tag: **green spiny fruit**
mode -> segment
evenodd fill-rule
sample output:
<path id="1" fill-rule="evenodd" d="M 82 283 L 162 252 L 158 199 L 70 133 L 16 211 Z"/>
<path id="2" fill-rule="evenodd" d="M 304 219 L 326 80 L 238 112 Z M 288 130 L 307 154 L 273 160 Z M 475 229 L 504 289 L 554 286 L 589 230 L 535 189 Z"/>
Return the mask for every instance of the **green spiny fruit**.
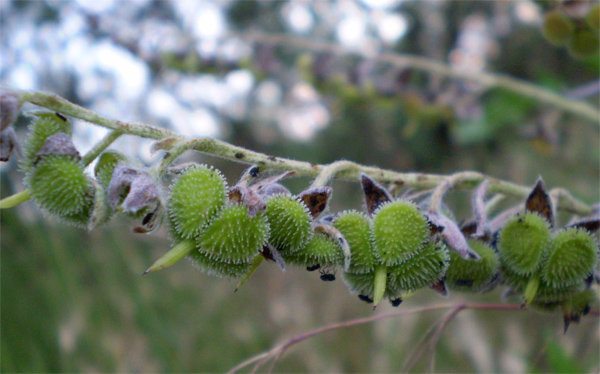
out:
<path id="1" fill-rule="evenodd" d="M 413 203 L 403 200 L 399 200 L 381 205 L 374 213 L 371 233 L 374 244 L 375 254 L 381 263 L 387 266 L 392 266 L 400 263 L 414 256 L 422 250 L 429 237 L 430 230 L 429 225 L 425 217 Z"/>
<path id="2" fill-rule="evenodd" d="M 25 155 L 22 166 L 23 171 L 27 172 L 32 166 L 38 152 L 43 146 L 48 138 L 52 135 L 59 133 L 64 133 L 70 136 L 72 132 L 71 125 L 67 118 L 57 113 L 44 111 L 34 111 L 29 113 L 33 115 L 32 123 L 29 126 L 29 130 L 27 138 L 25 139 L 23 149 Z"/>
<path id="3" fill-rule="evenodd" d="M 370 220 L 364 214 L 354 211 L 346 211 L 337 216 L 333 222 L 333 226 L 338 229 L 347 241 L 349 245 L 351 253 L 351 258 L 349 272 L 356 273 L 368 273 L 373 272 L 377 263 L 374 253 L 373 245 L 370 232 L 371 227 Z"/>
<path id="4" fill-rule="evenodd" d="M 590 290 L 586 290 L 575 294 L 572 298 L 561 303 L 561 307 L 563 311 L 564 325 L 565 334 L 571 322 L 579 323 L 581 316 L 588 314 L 591 309 L 592 304 L 597 303 L 597 297 L 594 291 Z"/>
<path id="5" fill-rule="evenodd" d="M 277 194 L 268 198 L 266 202 L 267 208 L 265 213 L 271 229 L 269 243 L 279 250 L 283 254 L 290 254 L 298 251 L 304 248 L 313 235 L 311 227 L 311 217 L 308 209 L 305 204 L 291 196 L 283 194 Z"/>
<path id="6" fill-rule="evenodd" d="M 351 290 L 351 291 L 368 297 L 372 300 L 374 296 L 374 280 L 375 276 L 374 272 L 358 274 L 345 272 L 343 274 L 343 278 L 346 284 Z M 392 288 L 391 282 L 387 282 L 384 294 L 384 296 L 393 299 L 399 297 L 401 294 L 401 290 L 397 288 Z"/>
<path id="7" fill-rule="evenodd" d="M 498 244 L 500 258 L 503 263 L 518 274 L 527 275 L 531 274 L 539 268 L 543 257 L 547 251 L 550 243 L 550 236 L 549 223 L 536 213 L 526 212 L 515 216 L 508 220 L 499 235 Z"/>
<path id="8" fill-rule="evenodd" d="M 594 30 L 597 34 L 600 30 L 600 3 L 595 3 L 590 9 L 585 19 L 586 23 L 592 28 L 590 29 Z"/>
<path id="9" fill-rule="evenodd" d="M 267 241 L 269 237 L 269 227 L 265 215 L 261 213 L 251 217 L 249 216 L 247 207 L 242 205 L 230 205 L 223 209 L 218 216 L 214 218 L 208 227 L 201 233 L 197 239 L 197 243 L 201 251 L 210 258 L 219 261 L 228 263 L 239 264 L 248 262 L 260 252 Z"/>
<path id="10" fill-rule="evenodd" d="M 284 255 L 284 258 L 287 262 L 301 266 L 312 267 L 319 265 L 323 268 L 330 267 L 343 263 L 343 252 L 338 242 L 331 237 L 321 234 L 315 234 L 304 248 L 289 255 Z"/>
<path id="11" fill-rule="evenodd" d="M 583 287 L 583 280 L 579 283 L 568 286 L 567 287 L 557 288 L 551 286 L 546 283 L 537 276 L 531 277 L 518 274 L 504 266 L 500 265 L 500 272 L 505 283 L 518 293 L 523 294 L 527 291 L 527 287 L 533 284 L 537 283 L 537 289 L 533 297 L 527 302 L 540 303 L 547 303 L 560 302 L 570 298 Z"/>
<path id="12" fill-rule="evenodd" d="M 118 163 L 127 161 L 127 157 L 121 153 L 113 150 L 109 150 L 102 153 L 99 157 L 94 170 L 94 174 L 96 179 L 105 190 L 108 190 L 109 185 L 113 175 L 114 170 Z"/>
<path id="13" fill-rule="evenodd" d="M 71 155 L 46 155 L 27 173 L 26 182 L 30 189 L 32 197 L 39 203 L 41 207 L 58 216 L 75 216 L 86 211 L 94 195 L 91 186 L 90 180 L 86 174 L 81 160 Z"/>
<path id="14" fill-rule="evenodd" d="M 574 284 L 579 283 L 591 273 L 595 266 L 598 260 L 598 245 L 590 233 L 586 230 L 574 228 L 570 228 L 559 231 L 552 240 L 550 247 L 549 254 L 542 268 L 542 278 L 548 284 L 556 288 L 559 288 Z"/>
<path id="15" fill-rule="evenodd" d="M 209 275 L 212 275 L 220 277 L 237 278 L 247 273 L 250 269 L 250 262 L 234 263 L 219 261 L 213 258 L 211 258 L 200 249 L 197 248 L 188 253 L 188 257 L 199 270 Z"/>
<path id="16" fill-rule="evenodd" d="M 576 31 L 575 34 L 568 44 L 568 49 L 571 54 L 575 57 L 580 58 L 586 58 L 591 56 L 597 54 L 600 47 L 600 42 L 598 37 L 597 32 L 587 28 L 583 28 Z"/>
<path id="17" fill-rule="evenodd" d="M 448 267 L 450 256 L 445 245 L 432 240 L 426 244 L 424 249 L 420 253 L 398 265 L 387 268 L 389 273 L 388 278 L 389 287 L 406 291 L 414 291 L 433 284 L 442 279 Z"/>
<path id="18" fill-rule="evenodd" d="M 565 45 L 570 41 L 574 34 L 575 28 L 575 24 L 565 13 L 558 9 L 554 9 L 545 14 L 542 30 L 544 37 L 553 44 L 560 46 Z"/>
<path id="19" fill-rule="evenodd" d="M 224 178 L 219 171 L 208 167 L 204 165 L 194 165 L 185 170 L 174 182 L 171 187 L 171 193 L 168 204 L 168 210 L 177 231 L 183 238 L 192 238 L 198 236 L 200 233 L 210 222 L 224 206 L 226 201 L 226 192 L 227 186 Z"/>
<path id="20" fill-rule="evenodd" d="M 459 291 L 468 292 L 478 292 L 484 289 L 494 277 L 497 273 L 499 268 L 499 261 L 498 256 L 494 250 L 487 244 L 481 241 L 470 239 L 468 241 L 470 248 L 476 252 L 481 258 L 479 261 L 469 260 L 464 259 L 460 255 L 453 251 L 450 252 L 450 264 L 446 273 L 446 283 L 448 288 Z"/>

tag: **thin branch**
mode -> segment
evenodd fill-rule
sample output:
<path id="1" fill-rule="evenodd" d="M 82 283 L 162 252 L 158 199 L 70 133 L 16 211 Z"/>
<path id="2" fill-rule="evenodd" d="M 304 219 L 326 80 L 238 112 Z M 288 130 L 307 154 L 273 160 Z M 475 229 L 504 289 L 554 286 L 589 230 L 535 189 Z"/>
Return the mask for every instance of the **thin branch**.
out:
<path id="1" fill-rule="evenodd" d="M 469 309 L 492 310 L 504 310 L 523 311 L 527 309 L 515 304 L 490 304 L 468 303 L 448 303 L 429 306 L 417 307 L 416 308 L 384 313 L 370 317 L 361 318 L 333 324 L 297 335 L 278 345 L 267 351 L 250 358 L 232 368 L 228 373 L 234 373 L 251 364 L 260 361 L 265 361 L 270 357 L 278 357 L 280 352 L 284 352 L 292 346 L 317 335 L 335 330 L 372 322 L 384 319 L 411 314 L 438 310 L 453 309 Z"/>
<path id="2" fill-rule="evenodd" d="M 122 134 L 127 134 L 159 140 L 173 138 L 171 145 L 178 148 L 173 149 L 174 155 L 167 154 L 168 162 L 174 162 L 177 157 L 187 150 L 191 149 L 235 162 L 247 164 L 255 164 L 264 169 L 280 171 L 295 171 L 297 176 L 316 178 L 326 166 L 288 159 L 264 154 L 233 145 L 223 141 L 206 137 L 187 139 L 168 130 L 151 126 L 141 123 L 128 123 L 108 118 L 81 107 L 53 94 L 38 92 L 13 91 L 21 95 L 21 101 L 27 101 L 37 105 L 117 131 Z M 344 161 L 342 169 L 335 173 L 336 178 L 346 180 L 357 181 L 362 172 L 381 183 L 395 183 L 421 190 L 437 187 L 444 181 L 448 180 L 449 176 L 419 173 L 402 173 L 358 164 L 348 161 Z M 528 187 L 490 177 L 476 172 L 464 172 L 453 175 L 451 183 L 453 189 L 473 189 L 486 178 L 490 180 L 488 190 L 488 194 L 501 193 L 521 198 L 526 197 L 530 191 Z M 584 216 L 589 215 L 593 212 L 590 206 L 576 199 L 565 191 L 559 195 L 560 208 Z M 439 189 L 438 194 L 440 199 L 446 191 Z"/>
<path id="3" fill-rule="evenodd" d="M 83 156 L 82 161 L 85 166 L 87 166 L 93 162 L 97 157 L 117 139 L 122 135 L 122 132 L 114 130 L 110 132 L 102 139 L 89 151 Z"/>
<path id="4" fill-rule="evenodd" d="M 367 56 L 374 61 L 384 62 L 400 68 L 410 68 L 456 79 L 474 82 L 488 89 L 499 88 L 505 89 L 543 103 L 551 105 L 573 114 L 586 118 L 596 125 L 600 125 L 600 110 L 585 102 L 572 100 L 542 87 L 506 75 L 457 69 L 447 64 L 437 61 L 422 57 L 400 54 L 384 53 L 373 56 Z M 291 46 L 319 52 L 326 52 L 339 55 L 364 55 L 358 52 L 330 42 L 317 41 L 303 37 L 286 34 L 270 34 L 258 32 L 239 36 L 247 40 L 260 43 L 283 46 Z"/>
<path id="5" fill-rule="evenodd" d="M 465 307 L 464 305 L 459 305 L 450 311 L 436 330 L 432 336 L 430 340 L 429 347 L 432 353 L 431 354 L 430 371 L 432 374 L 435 370 L 435 354 L 437 345 L 440 337 L 443 330 Z"/>
<path id="6" fill-rule="evenodd" d="M 432 333 L 437 326 L 442 323 L 445 317 L 445 314 L 439 318 L 433 323 L 431 325 L 419 340 L 414 346 L 414 347 L 405 359 L 401 372 L 408 372 L 412 370 L 415 365 L 421 357 L 425 351 Z"/>

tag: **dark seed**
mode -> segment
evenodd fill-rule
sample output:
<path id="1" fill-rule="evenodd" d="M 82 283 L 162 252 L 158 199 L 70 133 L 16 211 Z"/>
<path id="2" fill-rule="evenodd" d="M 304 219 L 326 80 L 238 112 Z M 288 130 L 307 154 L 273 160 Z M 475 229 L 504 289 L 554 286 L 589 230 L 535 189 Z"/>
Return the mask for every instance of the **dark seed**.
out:
<path id="1" fill-rule="evenodd" d="M 309 266 L 305 269 L 308 271 L 312 271 L 311 272 L 319 269 L 320 267 L 320 266 L 318 263 L 317 265 Z"/>

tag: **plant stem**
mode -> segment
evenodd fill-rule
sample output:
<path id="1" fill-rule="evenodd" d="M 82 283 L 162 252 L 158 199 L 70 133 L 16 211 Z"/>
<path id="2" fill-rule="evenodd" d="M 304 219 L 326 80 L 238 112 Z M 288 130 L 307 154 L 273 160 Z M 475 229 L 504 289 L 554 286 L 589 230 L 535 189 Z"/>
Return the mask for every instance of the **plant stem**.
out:
<path id="1" fill-rule="evenodd" d="M 127 134 L 159 140 L 172 138 L 173 151 L 166 158 L 170 164 L 184 152 L 191 149 L 235 162 L 258 165 L 262 170 L 295 171 L 297 176 L 316 178 L 326 166 L 268 155 L 242 148 L 217 139 L 204 137 L 188 139 L 170 131 L 140 123 L 128 123 L 107 118 L 68 101 L 56 95 L 39 92 L 28 92 L 13 90 L 20 95 L 22 101 L 27 101 L 40 106 L 114 130 L 120 134 Z M 421 190 L 434 188 L 438 189 L 439 200 L 448 189 L 473 189 L 486 178 L 489 178 L 488 194 L 500 193 L 524 199 L 530 192 L 530 188 L 487 176 L 477 172 L 464 172 L 453 175 L 454 180 L 448 180 L 449 176 L 419 173 L 402 173 L 359 164 L 349 161 L 341 161 L 328 166 L 336 165 L 332 170 L 332 177 L 345 180 L 358 181 L 362 172 L 381 183 L 391 183 Z M 593 214 L 590 206 L 576 199 L 566 191 L 562 190 L 559 196 L 559 208 L 584 216 Z M 450 184 L 443 189 L 438 185 L 447 180 Z M 105 144 L 106 139 L 117 135 L 112 133 L 99 143 Z M 330 178 L 327 174 L 322 178 Z M 95 147 L 94 151 L 100 149 Z"/>
<path id="2" fill-rule="evenodd" d="M 0 209 L 6 209 L 14 207 L 29 200 L 31 197 L 28 189 L 27 189 L 20 192 L 0 200 Z"/>
<path id="3" fill-rule="evenodd" d="M 93 162 L 99 155 L 119 137 L 122 135 L 122 132 L 114 130 L 110 132 L 99 142 L 89 151 L 83 156 L 82 161 L 85 166 L 87 166 Z"/>
<path id="4" fill-rule="evenodd" d="M 278 345 L 267 351 L 250 358 L 232 368 L 228 373 L 234 373 L 251 364 L 260 361 L 265 361 L 271 356 L 279 357 L 292 346 L 303 341 L 318 335 L 335 330 L 373 322 L 379 320 L 411 314 L 439 310 L 454 309 L 459 311 L 465 309 L 495 310 L 498 311 L 508 310 L 515 311 L 523 311 L 527 310 L 519 305 L 509 304 L 490 304 L 468 303 L 450 303 L 419 307 L 380 314 L 374 316 L 356 319 L 329 325 L 297 335 Z"/>
<path id="5" fill-rule="evenodd" d="M 388 63 L 397 67 L 424 71 L 446 77 L 474 82 L 488 89 L 501 88 L 532 99 L 538 102 L 548 104 L 565 111 L 584 118 L 594 123 L 597 127 L 600 123 L 600 110 L 585 102 L 572 100 L 540 86 L 505 75 L 474 71 L 457 69 L 447 64 L 427 58 L 402 54 L 385 53 L 367 57 L 358 52 L 333 43 L 313 40 L 303 37 L 286 34 L 275 34 L 255 32 L 248 35 L 240 36 L 246 40 L 273 45 L 301 48 L 313 51 L 320 51 L 338 55 L 358 55 L 374 61 Z"/>

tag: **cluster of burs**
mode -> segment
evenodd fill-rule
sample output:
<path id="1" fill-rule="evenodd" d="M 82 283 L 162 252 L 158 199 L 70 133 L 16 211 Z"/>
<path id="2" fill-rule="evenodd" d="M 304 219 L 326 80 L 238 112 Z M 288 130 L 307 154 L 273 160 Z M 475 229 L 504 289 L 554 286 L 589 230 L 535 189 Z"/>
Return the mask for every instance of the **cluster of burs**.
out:
<path id="1" fill-rule="evenodd" d="M 598 2 L 586 1 L 562 1 L 559 5 L 550 10 L 545 13 L 542 31 L 545 38 L 551 43 L 557 46 L 566 47 L 570 54 L 578 58 L 586 58 L 594 55 L 598 53 L 600 42 L 599 36 L 600 28 L 600 5 Z M 547 6 L 553 3 L 544 1 L 542 5 Z"/>
<path id="2" fill-rule="evenodd" d="M 562 309 L 567 324 L 588 312 L 596 296 L 591 286 L 597 282 L 598 244 L 594 236 L 599 224 L 598 216 L 584 217 L 559 229 L 554 227 L 551 201 L 540 180 L 518 213 L 506 214 L 502 224 L 491 232 L 481 220 L 458 226 L 443 203 L 439 211 L 431 207 L 431 193 L 413 194 L 414 203 L 406 198 L 396 198 L 367 175 L 360 176 L 365 198 L 366 212 L 352 210 L 331 214 L 327 209 L 332 190 L 326 186 L 313 186 L 295 196 L 279 182 L 292 173 L 264 176 L 257 165 L 248 169 L 236 185 L 230 188 L 219 171 L 205 165 L 185 164 L 166 168 L 161 172 L 134 164 L 118 152 L 106 151 L 99 156 L 93 177 L 87 174 L 82 158 L 71 141 L 71 125 L 60 113 L 34 112 L 29 134 L 25 142 L 22 166 L 31 195 L 42 209 L 66 222 L 91 229 L 119 213 L 131 215 L 142 221 L 133 231 L 150 233 L 162 221 L 166 221 L 175 246 L 150 270 L 159 270 L 186 256 L 206 274 L 246 280 L 263 260 L 275 261 L 282 268 L 293 265 L 319 272 L 322 280 L 331 281 L 341 274 L 348 287 L 363 301 L 376 304 L 386 297 L 395 307 L 410 294 L 427 287 L 444 294 L 448 289 L 462 292 L 483 293 L 503 284 L 526 305 L 546 310 Z"/>

